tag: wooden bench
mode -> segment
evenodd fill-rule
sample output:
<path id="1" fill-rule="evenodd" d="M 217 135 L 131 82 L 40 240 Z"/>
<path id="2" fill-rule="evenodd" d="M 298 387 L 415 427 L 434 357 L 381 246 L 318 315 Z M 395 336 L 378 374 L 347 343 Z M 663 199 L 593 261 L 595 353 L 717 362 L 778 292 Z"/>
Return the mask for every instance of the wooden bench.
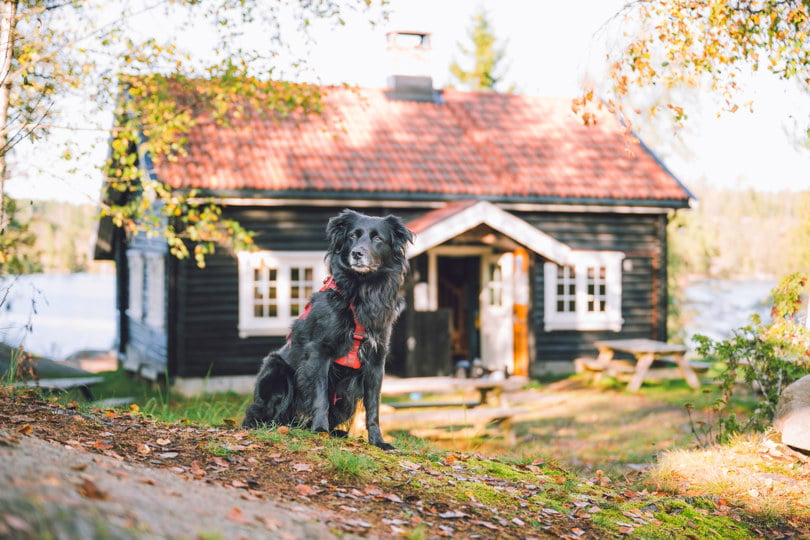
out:
<path id="1" fill-rule="evenodd" d="M 526 413 L 529 409 L 510 407 L 477 407 L 472 409 L 460 408 L 447 408 L 419 411 L 406 411 L 385 412 L 381 413 L 380 420 L 381 428 L 385 431 L 406 430 L 418 437 L 435 438 L 461 437 L 465 438 L 478 436 L 487 432 L 492 427 L 496 427 L 506 443 L 513 446 L 516 441 L 512 423 L 515 416 L 521 414 Z M 461 430 L 450 428 L 465 428 Z"/>
<path id="2" fill-rule="evenodd" d="M 88 401 L 94 401 L 94 396 L 91 389 L 92 385 L 103 382 L 103 377 L 99 376 L 93 376 L 91 377 L 47 378 L 36 381 L 27 381 L 15 384 L 16 387 L 31 388 L 39 388 L 43 391 L 48 392 L 65 392 L 72 389 L 79 389 Z"/>
<path id="3" fill-rule="evenodd" d="M 389 397 L 407 394 L 454 394 L 473 392 L 477 392 L 479 397 L 477 402 L 459 401 L 427 402 L 420 400 L 401 401 L 388 404 L 396 408 L 419 407 L 468 407 L 488 404 L 494 406 L 503 406 L 505 401 L 502 393 L 520 389 L 528 382 L 528 377 L 512 377 L 499 379 L 491 378 L 460 378 L 439 376 L 437 377 L 421 377 L 399 378 L 388 377 L 383 380 L 381 394 Z"/>

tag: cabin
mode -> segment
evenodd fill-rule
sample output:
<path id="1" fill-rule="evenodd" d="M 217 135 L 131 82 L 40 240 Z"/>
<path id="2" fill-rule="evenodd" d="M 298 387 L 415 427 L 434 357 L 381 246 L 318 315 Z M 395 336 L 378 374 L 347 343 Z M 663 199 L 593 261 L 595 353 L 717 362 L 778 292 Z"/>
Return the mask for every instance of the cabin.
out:
<path id="1" fill-rule="evenodd" d="M 594 341 L 612 338 L 667 338 L 667 222 L 675 211 L 688 208 L 693 195 L 639 139 L 629 136 L 618 121 L 605 113 L 594 126 L 585 126 L 571 111 L 571 100 L 435 89 L 429 77 L 393 76 L 389 88 L 323 88 L 324 112 L 279 122 L 246 116 L 224 128 L 203 114 L 188 136 L 187 153 L 175 161 L 151 162 L 148 155 L 137 155 L 144 170 L 180 193 L 194 189 L 217 200 L 224 213 L 255 233 L 256 251 L 232 253 L 219 249 L 200 270 L 192 260 L 174 259 L 161 239 L 127 235 L 104 218 L 100 223 L 95 257 L 117 263 L 118 355 L 124 368 L 155 379 L 166 374 L 178 388 L 205 381 L 210 388 L 249 390 L 263 356 L 283 344 L 292 322 L 324 279 L 325 227 L 328 219 L 346 207 L 372 215 L 397 214 L 417 237 L 409 252 L 411 271 L 402 291 L 409 305 L 396 325 L 387 372 L 401 376 L 449 375 L 472 365 L 480 372 L 533 375 L 554 369 L 573 370 L 573 359 L 595 353 Z"/>

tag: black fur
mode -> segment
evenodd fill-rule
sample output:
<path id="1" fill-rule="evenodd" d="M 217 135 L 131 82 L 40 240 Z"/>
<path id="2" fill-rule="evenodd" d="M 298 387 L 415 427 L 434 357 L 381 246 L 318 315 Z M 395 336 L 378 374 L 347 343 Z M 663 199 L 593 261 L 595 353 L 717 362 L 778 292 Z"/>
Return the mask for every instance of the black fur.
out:
<path id="1" fill-rule="evenodd" d="M 326 231 L 329 242 L 327 264 L 338 290 L 329 289 L 312 294 L 311 310 L 306 318 L 300 318 L 293 324 L 290 343 L 264 358 L 254 389 L 254 401 L 246 410 L 245 427 L 255 427 L 265 424 L 308 425 L 312 430 L 341 434 L 336 428 L 348 422 L 354 415 L 358 399 L 363 399 L 369 443 L 387 450 L 394 447 L 384 442 L 379 425 L 380 390 L 389 346 L 392 326 L 404 307 L 404 300 L 398 293 L 409 267 L 406 252 L 408 244 L 414 237 L 397 216 L 371 217 L 347 209 L 329 220 Z M 365 328 L 365 338 L 358 352 L 363 366 L 356 369 L 335 364 L 335 359 L 345 356 L 351 348 L 354 323 L 351 305 L 355 308 L 356 317 Z"/>

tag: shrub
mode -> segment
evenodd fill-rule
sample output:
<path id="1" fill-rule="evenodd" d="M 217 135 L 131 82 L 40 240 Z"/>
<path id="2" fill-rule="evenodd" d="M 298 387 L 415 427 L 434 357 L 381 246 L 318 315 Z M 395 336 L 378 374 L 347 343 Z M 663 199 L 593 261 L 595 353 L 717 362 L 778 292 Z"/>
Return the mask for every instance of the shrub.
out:
<path id="1" fill-rule="evenodd" d="M 779 397 L 786 386 L 806 374 L 810 373 L 810 329 L 800 320 L 805 312 L 802 308 L 801 294 L 807 283 L 807 277 L 799 273 L 793 273 L 783 278 L 771 292 L 773 303 L 770 322 L 764 323 L 756 314 L 751 317 L 751 324 L 735 330 L 732 338 L 716 341 L 701 335 L 696 335 L 694 339 L 698 344 L 697 351 L 700 355 L 723 363 L 725 368 L 720 375 L 720 396 L 712 406 L 720 423 L 715 442 L 725 442 L 734 432 L 761 431 L 770 425 L 774 417 Z M 741 423 L 731 414 L 726 414 L 728 406 L 737 386 L 740 382 L 758 394 L 759 400 L 748 418 Z"/>

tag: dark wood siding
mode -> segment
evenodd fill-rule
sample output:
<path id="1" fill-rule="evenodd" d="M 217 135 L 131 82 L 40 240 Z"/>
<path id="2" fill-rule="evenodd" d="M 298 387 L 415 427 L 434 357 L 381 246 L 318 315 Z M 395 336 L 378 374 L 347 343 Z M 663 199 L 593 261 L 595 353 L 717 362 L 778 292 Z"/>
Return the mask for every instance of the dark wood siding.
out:
<path id="1" fill-rule="evenodd" d="M 639 337 L 666 338 L 666 216 L 655 214 L 537 213 L 513 212 L 544 232 L 576 249 L 623 251 L 626 255 L 622 279 L 622 313 L 624 324 L 621 333 L 563 331 L 545 332 L 543 324 L 543 258 L 535 257 L 530 277 L 533 285 L 531 318 L 534 361 L 571 360 L 581 355 L 594 353 L 593 341 L 600 339 L 622 337 Z M 207 258 L 207 267 L 199 270 L 191 260 L 177 262 L 170 325 L 174 325 L 176 341 L 169 346 L 173 352 L 170 364 L 173 373 L 184 377 L 252 374 L 257 372 L 262 358 L 271 350 L 283 345 L 283 336 L 240 338 L 238 334 L 238 264 L 234 255 L 221 250 Z M 329 219 L 344 207 L 232 207 L 225 210 L 226 215 L 237 219 L 248 229 L 256 232 L 255 240 L 260 249 L 318 251 L 326 249 L 325 227 Z M 363 212 L 374 215 L 397 214 L 407 221 L 423 214 L 426 210 L 363 208 Z M 389 365 L 396 370 L 402 370 L 406 363 L 404 359 L 392 358 Z M 394 343 L 393 354 L 402 354 L 405 348 L 398 338 Z M 407 335 L 408 329 L 400 327 L 409 318 L 404 314 L 396 334 Z"/>
<path id="2" fill-rule="evenodd" d="M 236 256 L 219 249 L 216 254 L 206 258 L 206 268 L 200 269 L 191 261 L 180 261 L 177 271 L 177 314 L 176 375 L 186 377 L 232 375 L 257 373 L 262 359 L 268 352 L 283 345 L 284 336 L 239 337 L 238 328 L 238 264 Z M 259 249 L 278 250 L 325 251 L 328 247 L 325 231 L 328 220 L 344 207 L 272 207 L 266 208 L 232 207 L 224 209 L 227 217 L 235 218 L 247 229 L 256 232 L 255 241 Z M 365 208 L 358 210 L 371 215 L 384 215 L 392 213 L 407 219 L 419 215 L 412 211 L 392 211 L 381 208 Z"/>
<path id="3" fill-rule="evenodd" d="M 545 332 L 544 327 L 544 291 L 543 258 L 538 256 L 534 260 L 532 322 L 535 333 L 535 361 L 558 360 L 572 360 L 578 356 L 595 354 L 594 340 L 639 337 L 666 340 L 666 214 L 594 214 L 514 213 L 551 236 L 575 249 L 619 251 L 625 253 L 622 275 L 622 316 L 624 320 L 621 332 L 603 331 L 561 331 Z"/>

